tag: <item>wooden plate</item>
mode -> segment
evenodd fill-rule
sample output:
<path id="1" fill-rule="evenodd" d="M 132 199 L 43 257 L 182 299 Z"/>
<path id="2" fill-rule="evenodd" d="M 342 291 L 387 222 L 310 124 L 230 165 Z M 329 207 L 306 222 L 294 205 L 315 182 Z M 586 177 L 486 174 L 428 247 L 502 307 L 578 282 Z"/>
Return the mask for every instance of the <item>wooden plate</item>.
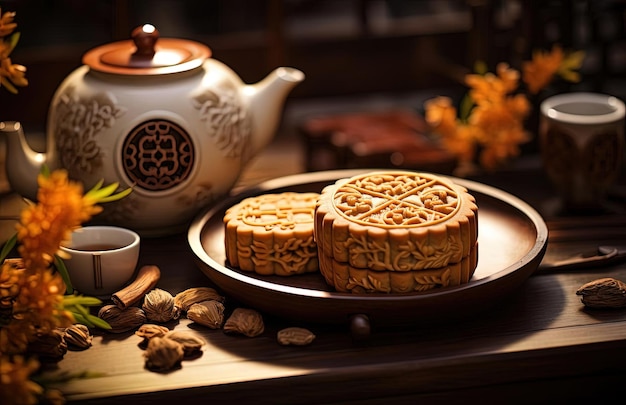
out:
<path id="1" fill-rule="evenodd" d="M 225 259 L 223 219 L 226 209 L 245 198 L 256 195 L 288 191 L 303 192 L 321 192 L 322 188 L 340 178 L 351 177 L 365 170 L 340 170 L 310 173 L 279 178 L 242 191 L 236 195 L 210 208 L 195 219 L 189 228 L 188 241 L 200 268 L 223 292 L 244 304 L 266 313 L 301 322 L 350 324 L 355 334 L 368 333 L 371 327 L 403 325 L 472 315 L 494 304 L 520 286 L 537 268 L 546 250 L 548 233 L 547 226 L 539 214 L 530 206 L 518 198 L 498 189 L 483 184 L 456 178 L 450 179 L 466 187 L 476 199 L 479 207 L 479 264 L 472 279 L 464 285 L 410 294 L 374 294 L 360 295 L 336 292 L 325 283 L 321 274 L 317 273 L 287 277 L 258 275 L 229 266 Z"/>

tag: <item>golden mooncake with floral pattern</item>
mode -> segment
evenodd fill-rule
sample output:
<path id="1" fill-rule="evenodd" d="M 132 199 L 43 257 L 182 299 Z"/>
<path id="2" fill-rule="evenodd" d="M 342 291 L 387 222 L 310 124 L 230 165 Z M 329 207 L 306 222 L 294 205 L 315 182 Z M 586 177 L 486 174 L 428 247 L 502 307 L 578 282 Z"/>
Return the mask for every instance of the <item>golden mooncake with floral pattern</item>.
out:
<path id="1" fill-rule="evenodd" d="M 432 174 L 401 171 L 382 171 L 362 174 L 348 179 L 342 179 L 324 188 L 317 202 L 315 214 L 315 234 L 321 271 L 328 283 L 340 291 L 398 293 L 410 292 L 407 282 L 396 288 L 391 280 L 400 277 L 412 277 L 411 291 L 421 291 L 469 282 L 477 264 L 478 208 L 475 199 L 466 189 L 447 178 Z M 443 276 L 447 269 L 455 269 L 456 277 Z M 371 279 L 371 283 L 366 285 L 363 277 Z M 439 272 L 439 281 L 435 280 L 434 272 Z M 389 272 L 398 274 L 379 274 L 375 272 Z"/>
<path id="2" fill-rule="evenodd" d="M 223 219 L 225 226 L 225 251 L 228 262 L 233 266 L 245 271 L 249 271 L 264 275 L 274 275 L 287 276 L 318 271 L 317 247 L 314 238 L 314 212 L 319 193 L 308 193 L 285 192 L 274 194 L 265 194 L 244 199 L 227 210 Z"/>

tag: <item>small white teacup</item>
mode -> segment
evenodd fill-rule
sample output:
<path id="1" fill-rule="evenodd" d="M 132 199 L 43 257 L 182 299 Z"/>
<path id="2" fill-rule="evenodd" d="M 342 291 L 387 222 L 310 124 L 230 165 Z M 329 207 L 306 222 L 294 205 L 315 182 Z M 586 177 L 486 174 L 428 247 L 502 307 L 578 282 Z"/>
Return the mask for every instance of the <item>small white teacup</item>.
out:
<path id="1" fill-rule="evenodd" d="M 68 271 L 73 287 L 82 294 L 99 297 L 109 296 L 123 287 L 131 280 L 135 272 L 138 262 L 140 246 L 140 236 L 132 230 L 111 226 L 85 226 L 73 232 L 71 241 L 60 248 L 71 257 L 63 260 Z"/>

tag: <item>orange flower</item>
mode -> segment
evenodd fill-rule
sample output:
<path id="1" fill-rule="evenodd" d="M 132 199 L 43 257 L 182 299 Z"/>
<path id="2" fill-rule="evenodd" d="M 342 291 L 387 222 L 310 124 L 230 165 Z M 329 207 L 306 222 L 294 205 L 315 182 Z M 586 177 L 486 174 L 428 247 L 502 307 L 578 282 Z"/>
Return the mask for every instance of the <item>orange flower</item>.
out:
<path id="1" fill-rule="evenodd" d="M 94 204 L 98 202 L 91 198 L 83 197 L 83 187 L 78 183 L 69 181 L 66 170 L 53 171 L 49 176 L 39 175 L 38 204 L 28 207 L 22 211 L 20 222 L 17 226 L 19 245 L 18 251 L 24 260 L 24 267 L 30 272 L 35 272 L 48 267 L 59 250 L 59 245 L 70 238 L 71 232 L 102 210 Z"/>
<path id="2" fill-rule="evenodd" d="M 505 63 L 500 63 L 497 67 L 497 75 L 490 73 L 483 75 L 471 74 L 466 76 L 466 83 L 470 88 L 469 95 L 477 105 L 500 103 L 506 95 L 511 93 L 517 88 L 519 79 L 519 72 L 511 68 Z"/>
<path id="3" fill-rule="evenodd" d="M 9 91 L 14 94 L 18 92 L 16 86 L 21 87 L 27 86 L 28 82 L 25 76 L 26 71 L 26 67 L 21 65 L 12 63 L 9 56 L 19 41 L 20 34 L 14 31 L 18 25 L 14 22 L 15 12 L 5 12 L 3 15 L 0 8 L 0 87 L 4 87 Z"/>
<path id="4" fill-rule="evenodd" d="M 456 116 L 456 111 L 449 98 L 439 97 L 425 102 L 425 117 L 433 132 L 439 135 L 444 146 L 458 157 L 460 166 L 474 160 L 476 151 L 480 151 L 479 161 L 482 166 L 488 169 L 494 169 L 509 158 L 520 154 L 519 145 L 528 141 L 530 137 L 523 125 L 531 110 L 531 106 L 525 94 L 516 94 L 520 78 L 520 72 L 512 68 L 506 63 L 499 63 L 496 67 L 496 74 L 491 73 L 466 75 L 465 82 L 469 90 L 461 105 L 460 120 Z M 569 81 L 578 81 L 580 76 L 576 71 L 582 64 L 585 52 L 576 52 L 565 55 L 560 47 L 554 46 L 551 52 L 535 52 L 532 61 L 524 63 L 522 78 L 531 93 L 536 93 L 548 84 L 556 74 Z"/>
<path id="5" fill-rule="evenodd" d="M 476 127 L 469 125 L 460 124 L 447 136 L 442 139 L 442 143 L 445 148 L 453 153 L 459 160 L 459 162 L 464 163 L 471 162 L 476 152 Z"/>
<path id="6" fill-rule="evenodd" d="M 0 37 L 5 37 L 9 35 L 16 29 L 17 25 L 18 24 L 14 22 L 14 18 L 16 14 L 15 12 L 6 12 L 3 14 L 0 8 Z"/>
<path id="7" fill-rule="evenodd" d="M 40 385 L 30 380 L 30 376 L 38 370 L 39 366 L 39 362 L 33 358 L 25 359 L 21 356 L 17 356 L 10 358 L 7 356 L 0 356 L 0 397 L 5 405 L 20 404 L 37 404 L 44 391 Z"/>
<path id="8" fill-rule="evenodd" d="M 15 299 L 12 308 L 12 318 L 8 325 L 0 329 L 0 353 L 16 354 L 24 352 L 31 341 L 39 334 L 46 334 L 59 327 L 66 327 L 74 323 L 73 315 L 63 308 L 63 294 L 65 290 L 65 285 L 58 273 L 54 273 L 49 268 L 36 274 L 28 274 L 22 270 L 18 284 L 20 293 Z"/>
<path id="9" fill-rule="evenodd" d="M 456 108 L 452 107 L 451 99 L 447 97 L 439 97 L 426 101 L 425 106 L 426 113 L 424 118 L 428 124 L 438 132 L 444 134 L 449 134 L 455 131 L 456 125 L 456 115 L 457 113 Z"/>
<path id="10" fill-rule="evenodd" d="M 536 94 L 550 83 L 564 60 L 564 53 L 560 46 L 554 45 L 551 52 L 538 50 L 533 53 L 532 61 L 523 62 L 523 81 L 527 84 L 530 94 Z"/>
<path id="11" fill-rule="evenodd" d="M 28 85 L 28 81 L 25 76 L 26 74 L 26 67 L 22 65 L 12 63 L 10 58 L 8 57 L 1 61 L 0 66 L 0 77 L 6 77 L 13 84 L 17 86 L 24 87 Z"/>
<path id="12" fill-rule="evenodd" d="M 457 113 L 456 108 L 452 106 L 451 99 L 447 97 L 439 97 L 429 100 L 425 104 L 425 119 L 433 131 L 440 135 L 443 146 L 463 161 L 467 161 L 471 160 L 474 154 L 474 137 L 472 133 L 473 128 L 462 124 L 456 118 Z"/>

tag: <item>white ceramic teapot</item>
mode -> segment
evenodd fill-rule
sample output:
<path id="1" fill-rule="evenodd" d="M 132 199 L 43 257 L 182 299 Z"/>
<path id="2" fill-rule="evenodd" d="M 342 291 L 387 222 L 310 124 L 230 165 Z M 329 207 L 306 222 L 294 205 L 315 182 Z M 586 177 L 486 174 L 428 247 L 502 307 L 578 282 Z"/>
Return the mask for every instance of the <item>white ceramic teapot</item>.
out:
<path id="1" fill-rule="evenodd" d="M 36 177 L 43 163 L 53 169 L 59 167 L 67 169 L 71 178 L 83 182 L 86 190 L 102 179 L 106 183 L 119 182 L 122 188 L 133 187 L 133 193 L 118 202 L 106 204 L 100 217 L 107 222 L 132 228 L 145 235 L 162 235 L 182 231 L 199 210 L 227 194 L 235 183 L 248 160 L 272 139 L 279 124 L 285 99 L 293 87 L 304 79 L 304 73 L 294 68 L 278 68 L 256 85 L 247 85 L 226 65 L 210 57 L 210 49 L 203 44 L 181 39 L 158 38 L 158 31 L 148 24 L 133 30 L 132 40 L 110 43 L 87 52 L 83 58 L 84 65 L 74 71 L 61 83 L 52 100 L 48 115 L 46 154 L 36 153 L 26 143 L 19 123 L 3 123 L 0 129 L 7 136 L 7 177 L 14 190 L 31 199 L 36 199 Z"/>

